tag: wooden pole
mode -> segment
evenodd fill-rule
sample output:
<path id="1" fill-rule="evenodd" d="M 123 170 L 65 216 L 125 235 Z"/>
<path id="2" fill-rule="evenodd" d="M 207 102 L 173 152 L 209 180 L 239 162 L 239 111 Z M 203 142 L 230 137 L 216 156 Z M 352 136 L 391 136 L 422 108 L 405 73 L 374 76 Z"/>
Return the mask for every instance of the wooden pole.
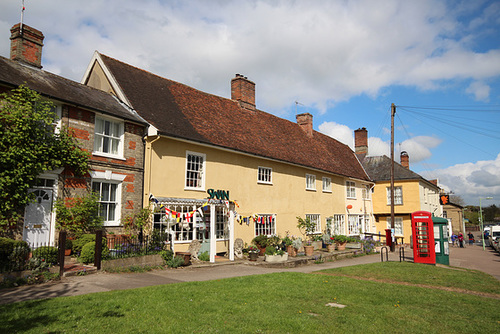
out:
<path id="1" fill-rule="evenodd" d="M 396 107 L 393 102 L 391 105 L 391 172 L 390 174 L 391 178 L 390 183 L 391 217 L 391 231 L 394 231 L 395 225 L 394 201 L 394 118 L 396 111 Z M 391 241 L 391 252 L 395 252 L 395 243 Z M 392 238 L 392 233 L 391 236 Z"/>

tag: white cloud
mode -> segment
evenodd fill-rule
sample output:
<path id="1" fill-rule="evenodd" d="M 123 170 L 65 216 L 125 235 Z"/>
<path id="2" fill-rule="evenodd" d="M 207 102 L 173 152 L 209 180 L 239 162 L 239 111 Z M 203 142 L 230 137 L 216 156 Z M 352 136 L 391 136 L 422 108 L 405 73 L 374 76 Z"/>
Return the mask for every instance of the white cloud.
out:
<path id="1" fill-rule="evenodd" d="M 333 122 L 325 122 L 320 124 L 318 128 L 320 132 L 333 138 L 347 145 L 354 150 L 354 143 L 353 130 L 348 127 L 348 126 L 340 124 Z"/>
<path id="2" fill-rule="evenodd" d="M 323 113 L 332 102 L 344 101 L 361 94 L 376 96 L 381 88 L 396 84 L 415 86 L 426 89 L 437 88 L 442 80 L 469 80 L 482 81 L 500 75 L 500 53 L 499 49 L 476 52 L 470 50 L 469 45 L 474 38 L 476 31 L 494 18 L 499 6 L 489 6 L 483 19 L 472 22 L 466 30 L 456 17 L 474 5 L 466 3 L 453 4 L 453 8 L 447 8 L 445 2 L 427 1 L 251 1 L 191 1 L 187 2 L 155 1 L 108 1 L 88 0 L 83 4 L 77 1 L 48 0 L 41 2 L 28 2 L 24 22 L 42 30 L 46 37 L 44 51 L 44 68 L 76 80 L 80 79 L 95 49 L 120 60 L 211 93 L 228 97 L 230 93 L 229 81 L 235 73 L 243 73 L 256 83 L 257 104 L 260 109 L 278 113 L 298 101 Z M 0 20 L 0 54 L 9 55 L 9 28 L 19 19 L 19 3 L 12 1 L 2 5 Z M 471 93 L 482 99 L 485 95 L 485 87 L 471 87 Z"/>
<path id="3" fill-rule="evenodd" d="M 490 86 L 489 86 L 482 82 L 477 81 L 473 81 L 466 90 L 466 93 L 471 94 L 475 96 L 475 100 L 480 101 L 488 102 L 489 100 L 490 90 Z"/>
<path id="4" fill-rule="evenodd" d="M 459 164 L 444 169 L 440 169 L 429 172 L 422 172 L 421 175 L 430 178 L 438 178 L 441 185 L 447 189 L 462 197 L 467 204 L 473 204 L 477 205 L 480 197 L 493 197 L 492 204 L 500 199 L 500 153 L 495 160 L 485 161 L 480 161 L 473 163 Z"/>
<path id="5" fill-rule="evenodd" d="M 432 155 L 431 149 L 436 147 L 443 141 L 440 139 L 435 137 L 423 136 L 417 136 L 410 139 L 403 141 L 399 147 L 398 151 L 405 151 L 408 153 L 410 160 L 410 164 L 420 162 L 429 159 Z"/>

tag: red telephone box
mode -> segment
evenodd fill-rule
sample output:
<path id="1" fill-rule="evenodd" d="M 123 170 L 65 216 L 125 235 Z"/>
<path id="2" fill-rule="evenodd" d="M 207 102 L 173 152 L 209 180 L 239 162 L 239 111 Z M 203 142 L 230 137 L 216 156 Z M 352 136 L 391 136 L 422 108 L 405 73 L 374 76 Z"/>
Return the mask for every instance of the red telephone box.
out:
<path id="1" fill-rule="evenodd" d="M 413 249 L 414 261 L 416 263 L 436 264 L 435 245 L 433 223 L 431 213 L 426 211 L 418 211 L 411 214 Z"/>

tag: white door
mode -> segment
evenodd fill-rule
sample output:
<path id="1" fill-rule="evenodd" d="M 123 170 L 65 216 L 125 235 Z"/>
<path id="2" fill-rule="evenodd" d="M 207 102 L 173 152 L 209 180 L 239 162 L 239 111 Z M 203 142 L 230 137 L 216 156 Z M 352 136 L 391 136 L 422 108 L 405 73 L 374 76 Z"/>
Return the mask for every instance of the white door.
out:
<path id="1" fill-rule="evenodd" d="M 29 191 L 35 195 L 35 201 L 31 203 L 26 207 L 25 212 L 24 230 L 23 237 L 30 245 L 35 244 L 35 246 L 39 246 L 42 244 L 48 244 L 50 240 L 50 228 L 52 205 L 52 190 L 42 189 L 33 189 Z"/>

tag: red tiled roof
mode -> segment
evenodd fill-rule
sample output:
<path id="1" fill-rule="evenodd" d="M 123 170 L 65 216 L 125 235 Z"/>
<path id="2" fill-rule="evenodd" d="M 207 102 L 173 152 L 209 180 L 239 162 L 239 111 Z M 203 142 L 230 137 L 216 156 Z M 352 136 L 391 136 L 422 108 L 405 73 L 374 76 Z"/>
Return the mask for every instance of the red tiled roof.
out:
<path id="1" fill-rule="evenodd" d="M 313 168 L 336 174 L 365 180 L 369 179 L 354 153 L 349 147 L 328 136 L 315 131 L 312 138 L 308 137 L 298 124 L 259 110 L 251 111 L 243 108 L 235 101 L 206 93 L 185 85 L 161 77 L 101 54 L 102 60 L 138 114 L 156 127 L 160 134 L 217 146 L 263 157 Z"/>

